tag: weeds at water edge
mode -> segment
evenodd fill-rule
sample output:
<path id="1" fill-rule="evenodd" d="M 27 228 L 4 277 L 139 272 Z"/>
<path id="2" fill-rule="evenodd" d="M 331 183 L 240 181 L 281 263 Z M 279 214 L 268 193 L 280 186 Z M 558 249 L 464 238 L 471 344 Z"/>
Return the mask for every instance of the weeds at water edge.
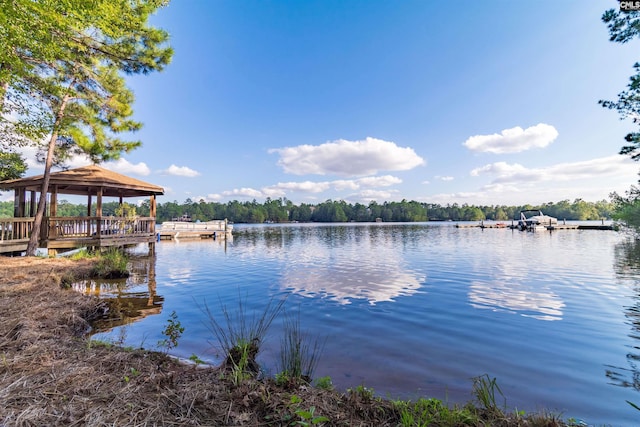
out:
<path id="1" fill-rule="evenodd" d="M 317 338 L 313 339 L 307 334 L 302 331 L 300 327 L 300 318 L 299 311 L 297 316 L 286 314 L 284 318 L 284 335 L 281 340 L 280 363 L 281 373 L 277 376 L 278 382 L 291 382 L 296 383 L 303 381 L 308 384 L 312 381 L 314 372 L 323 349 L 325 343 L 320 343 Z"/>
<path id="2" fill-rule="evenodd" d="M 223 369 L 230 373 L 230 377 L 233 383 L 237 384 L 245 379 L 256 376 L 259 372 L 259 367 L 256 358 L 269 327 L 284 305 L 285 299 L 276 301 L 272 297 L 259 315 L 254 312 L 251 316 L 247 312 L 245 299 L 239 296 L 237 308 L 232 312 L 221 301 L 218 319 L 206 303 L 203 310 L 208 318 L 208 328 L 216 338 L 225 356 L 225 360 L 223 364 Z"/>
<path id="3" fill-rule="evenodd" d="M 117 248 L 110 248 L 102 253 L 101 253 L 95 266 L 92 272 L 94 276 L 104 278 L 124 278 L 129 276 L 128 266 L 129 258 L 125 252 Z"/>
<path id="4" fill-rule="evenodd" d="M 450 408 L 441 401 L 434 398 L 421 398 L 415 402 L 407 401 L 399 401 L 395 402 L 396 406 L 400 413 L 400 419 L 402 427 L 425 427 L 435 425 L 455 426 L 466 425 L 479 425 L 479 420 L 472 407 L 458 407 Z"/>
<path id="5" fill-rule="evenodd" d="M 503 409 L 506 409 L 506 398 L 497 384 L 496 378 L 490 378 L 488 374 L 483 375 L 472 378 L 473 384 L 472 391 L 475 396 L 478 403 L 487 411 L 492 414 L 496 414 L 503 413 Z M 503 399 L 503 404 L 501 408 L 498 405 L 496 399 L 497 397 L 496 392 Z"/>

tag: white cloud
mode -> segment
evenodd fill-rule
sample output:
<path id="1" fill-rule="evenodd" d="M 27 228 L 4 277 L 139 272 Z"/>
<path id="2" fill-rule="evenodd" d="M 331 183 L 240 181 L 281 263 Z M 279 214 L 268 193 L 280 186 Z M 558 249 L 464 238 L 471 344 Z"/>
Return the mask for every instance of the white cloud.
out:
<path id="1" fill-rule="evenodd" d="M 534 148 L 541 148 L 545 147 L 551 143 L 557 138 L 558 134 L 557 130 L 551 125 L 541 123 L 523 130 L 520 126 L 502 130 L 500 134 L 482 135 L 471 136 L 462 144 L 472 151 L 485 152 L 489 152 L 498 154 L 522 152 Z"/>
<path id="2" fill-rule="evenodd" d="M 363 190 L 357 194 L 359 198 L 370 199 L 381 199 L 385 196 L 393 195 L 395 191 L 376 191 L 374 188 L 389 187 L 403 182 L 400 178 L 390 175 L 383 176 L 372 176 L 349 180 L 318 181 L 282 182 L 274 185 L 262 187 L 261 189 L 247 188 L 242 188 L 224 191 L 219 194 L 210 194 L 205 197 L 200 196 L 194 200 L 203 198 L 207 201 L 218 201 L 224 198 L 235 197 L 240 197 L 260 199 L 268 197 L 273 198 L 286 197 L 288 193 L 293 192 L 309 195 L 317 194 L 332 190 L 339 191 L 349 190 L 354 191 Z"/>
<path id="3" fill-rule="evenodd" d="M 503 162 L 498 162 L 474 169 L 469 173 L 473 176 L 494 175 L 493 184 L 528 184 L 552 181 L 556 182 L 599 177 L 614 176 L 624 174 L 632 175 L 637 173 L 637 165 L 627 157 L 615 155 L 585 161 L 561 163 L 542 168 L 527 168 L 519 164 L 510 164 Z"/>
<path id="4" fill-rule="evenodd" d="M 304 181 L 302 182 L 295 182 L 279 183 L 275 185 L 266 187 L 272 189 L 278 189 L 284 191 L 295 191 L 309 193 L 318 193 L 326 191 L 330 188 L 330 182 L 320 182 Z"/>
<path id="5" fill-rule="evenodd" d="M 520 174 L 526 174 L 530 171 L 523 166 L 517 163 L 513 164 L 509 164 L 505 162 L 497 162 L 495 163 L 489 164 L 472 170 L 470 173 L 471 176 L 479 176 L 487 174 L 499 176 L 506 176 Z"/>
<path id="6" fill-rule="evenodd" d="M 477 205 L 500 205 L 515 206 L 527 204 L 535 205 L 550 202 L 558 202 L 562 200 L 574 200 L 579 198 L 588 201 L 607 200 L 610 193 L 615 190 L 624 192 L 624 188 L 629 188 L 625 183 L 617 188 L 613 188 L 607 183 L 602 184 L 594 183 L 586 187 L 580 187 L 573 185 L 560 186 L 554 185 L 551 192 L 549 187 L 541 185 L 537 186 L 533 185 L 513 186 L 491 185 L 485 186 L 477 191 L 433 194 L 418 200 L 430 203 L 447 204 L 453 203 Z"/>
<path id="7" fill-rule="evenodd" d="M 315 194 L 327 191 L 332 188 L 337 191 L 349 190 L 353 191 L 365 188 L 369 188 L 386 187 L 398 184 L 402 182 L 400 178 L 389 175 L 366 177 L 350 180 L 340 180 L 313 182 L 313 181 L 292 182 L 280 183 L 270 186 L 262 188 L 264 195 L 270 197 L 281 197 L 285 195 L 287 191 Z"/>
<path id="8" fill-rule="evenodd" d="M 361 187 L 386 187 L 402 183 L 401 179 L 397 177 L 389 175 L 385 175 L 383 176 L 378 176 L 366 177 L 356 180 L 357 184 Z"/>
<path id="9" fill-rule="evenodd" d="M 148 176 L 151 172 L 150 168 L 143 162 L 133 164 L 123 158 L 117 159 L 119 160 L 104 163 L 99 166 L 112 171 L 128 175 L 133 174 L 141 176 Z M 22 154 L 26 161 L 30 175 L 42 173 L 44 169 L 44 164 L 38 163 L 36 159 L 37 153 L 37 148 L 32 146 L 20 147 L 17 151 Z M 64 166 L 71 169 L 86 166 L 92 164 L 91 160 L 83 154 L 73 156 L 65 162 Z"/>
<path id="10" fill-rule="evenodd" d="M 637 164 L 628 157 L 617 155 L 583 161 L 560 163 L 541 168 L 528 168 L 520 164 L 510 164 L 503 162 L 492 163 L 472 170 L 470 174 L 475 177 L 489 176 L 490 181 L 474 191 L 435 194 L 419 199 L 431 203 L 465 203 L 481 205 L 491 205 L 500 204 L 509 205 L 536 204 L 581 198 L 589 201 L 606 200 L 611 192 L 624 193 L 633 182 L 637 181 Z"/>
<path id="11" fill-rule="evenodd" d="M 223 196 L 219 194 L 210 193 L 205 196 L 200 195 L 191 199 L 200 202 L 200 200 L 204 200 L 206 202 L 215 202 L 220 200 L 224 197 Z"/>
<path id="12" fill-rule="evenodd" d="M 223 192 L 222 195 L 227 197 L 232 196 L 236 196 L 252 198 L 260 198 L 265 196 L 262 191 L 251 188 L 242 188 L 238 189 L 235 189 Z"/>
<path id="13" fill-rule="evenodd" d="M 285 172 L 298 175 L 313 174 L 323 175 L 332 174 L 343 176 L 358 176 L 374 174 L 381 170 L 408 170 L 425 164 L 424 159 L 417 155 L 413 149 L 408 147 L 399 147 L 393 142 L 368 137 L 364 140 L 350 141 L 341 139 L 316 146 L 304 145 L 269 150 L 269 153 L 276 153 L 280 155 L 278 162 Z"/>
<path id="14" fill-rule="evenodd" d="M 373 200 L 382 202 L 383 201 L 391 201 L 392 199 L 397 193 L 396 191 L 372 190 L 363 190 L 357 194 L 352 196 L 352 197 L 368 202 L 373 201 Z"/>
<path id="15" fill-rule="evenodd" d="M 65 167 L 72 169 L 87 166 L 93 163 L 91 161 L 87 156 L 83 155 L 75 155 L 65 162 Z M 43 170 L 44 169 L 44 165 L 42 165 Z"/>
<path id="16" fill-rule="evenodd" d="M 120 173 L 127 175 L 128 174 L 134 174 L 142 176 L 148 176 L 151 172 L 150 168 L 143 162 L 133 164 L 123 158 L 121 158 L 113 162 L 108 162 L 102 165 L 104 168 Z"/>
<path id="17" fill-rule="evenodd" d="M 200 175 L 200 172 L 194 170 L 186 166 L 177 166 L 173 164 L 169 167 L 161 172 L 168 175 L 176 176 L 189 177 L 195 177 Z"/>
<path id="18" fill-rule="evenodd" d="M 33 146 L 26 146 L 22 147 L 19 147 L 15 150 L 24 157 L 28 169 L 27 176 L 41 174 L 44 170 L 44 164 L 37 161 L 38 148 Z M 65 162 L 65 167 L 70 168 L 74 168 L 86 166 L 92 163 L 86 155 L 75 155 Z"/>
<path id="19" fill-rule="evenodd" d="M 33 171 L 40 173 L 44 170 L 44 164 L 38 163 L 36 159 L 37 149 L 31 146 L 27 146 L 25 147 L 21 147 L 16 150 L 18 152 L 23 156 L 25 160 L 30 174 L 33 174 Z"/>
<path id="20" fill-rule="evenodd" d="M 152 172 L 144 162 L 133 164 L 123 158 L 117 159 L 119 160 L 104 163 L 99 166 L 112 171 L 128 175 L 133 174 L 141 176 L 147 176 Z M 17 149 L 24 157 L 26 161 L 30 175 L 42 173 L 45 165 L 36 161 L 37 147 L 28 146 Z M 92 164 L 91 160 L 83 154 L 73 156 L 65 162 L 64 167 L 72 169 L 82 167 Z"/>
<path id="21" fill-rule="evenodd" d="M 436 176 L 433 178 L 443 181 L 453 181 L 454 179 L 454 177 L 450 176 Z"/>
<path id="22" fill-rule="evenodd" d="M 328 183 L 326 183 L 332 185 L 334 189 L 338 191 L 347 190 L 356 190 L 360 187 L 359 186 L 355 180 L 335 180 Z"/>
<path id="23" fill-rule="evenodd" d="M 283 190 L 278 188 L 276 188 L 266 187 L 262 189 L 263 197 L 268 197 L 272 199 L 278 198 L 287 196 L 286 195 L 286 191 Z"/>

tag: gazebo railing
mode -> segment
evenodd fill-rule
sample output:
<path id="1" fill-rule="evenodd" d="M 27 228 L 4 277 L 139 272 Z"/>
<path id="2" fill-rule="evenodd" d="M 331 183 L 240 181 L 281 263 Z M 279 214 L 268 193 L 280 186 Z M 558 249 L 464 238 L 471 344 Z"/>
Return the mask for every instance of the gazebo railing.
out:
<path id="1" fill-rule="evenodd" d="M 142 235 L 146 236 L 153 234 L 155 225 L 155 218 L 149 217 L 49 217 L 48 239 L 56 239 L 90 237 L 127 236 L 132 237 L 138 235 Z"/>
<path id="2" fill-rule="evenodd" d="M 40 240 L 56 240 L 84 238 L 96 238 L 148 236 L 153 235 L 155 228 L 155 218 L 151 217 L 48 217 L 42 224 Z M 19 241 L 28 241 L 32 231 L 34 221 L 34 217 L 21 218 L 9 217 L 0 219 L 0 242 Z"/>
<path id="3" fill-rule="evenodd" d="M 0 218 L 0 242 L 11 241 L 28 241 L 32 231 L 34 219 L 32 218 Z"/>

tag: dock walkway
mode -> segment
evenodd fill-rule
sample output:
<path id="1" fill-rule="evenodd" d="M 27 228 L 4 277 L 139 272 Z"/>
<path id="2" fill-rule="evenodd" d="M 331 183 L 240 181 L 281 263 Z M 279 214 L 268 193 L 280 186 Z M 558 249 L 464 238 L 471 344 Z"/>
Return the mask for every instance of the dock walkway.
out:
<path id="1" fill-rule="evenodd" d="M 614 225 L 594 224 L 585 225 L 583 224 L 556 224 L 554 225 L 540 226 L 541 229 L 545 229 L 550 231 L 563 230 L 614 230 Z M 498 223 L 484 223 L 483 222 L 476 224 L 456 224 L 456 228 L 496 228 L 519 229 L 518 225 L 513 223 L 512 224 Z"/>

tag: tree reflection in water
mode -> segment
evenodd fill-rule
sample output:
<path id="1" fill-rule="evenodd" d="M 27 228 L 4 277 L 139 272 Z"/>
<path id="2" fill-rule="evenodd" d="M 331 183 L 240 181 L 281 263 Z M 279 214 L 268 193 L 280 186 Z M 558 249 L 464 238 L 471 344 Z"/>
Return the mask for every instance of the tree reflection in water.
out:
<path id="1" fill-rule="evenodd" d="M 629 336 L 634 342 L 626 356 L 629 363 L 629 368 L 607 365 L 606 376 L 610 379 L 612 384 L 622 387 L 631 388 L 640 391 L 640 268 L 640 240 L 629 238 L 615 245 L 614 270 L 620 284 L 626 284 L 633 292 L 629 299 L 634 302 L 629 306 L 625 307 L 625 315 L 631 328 Z"/>

